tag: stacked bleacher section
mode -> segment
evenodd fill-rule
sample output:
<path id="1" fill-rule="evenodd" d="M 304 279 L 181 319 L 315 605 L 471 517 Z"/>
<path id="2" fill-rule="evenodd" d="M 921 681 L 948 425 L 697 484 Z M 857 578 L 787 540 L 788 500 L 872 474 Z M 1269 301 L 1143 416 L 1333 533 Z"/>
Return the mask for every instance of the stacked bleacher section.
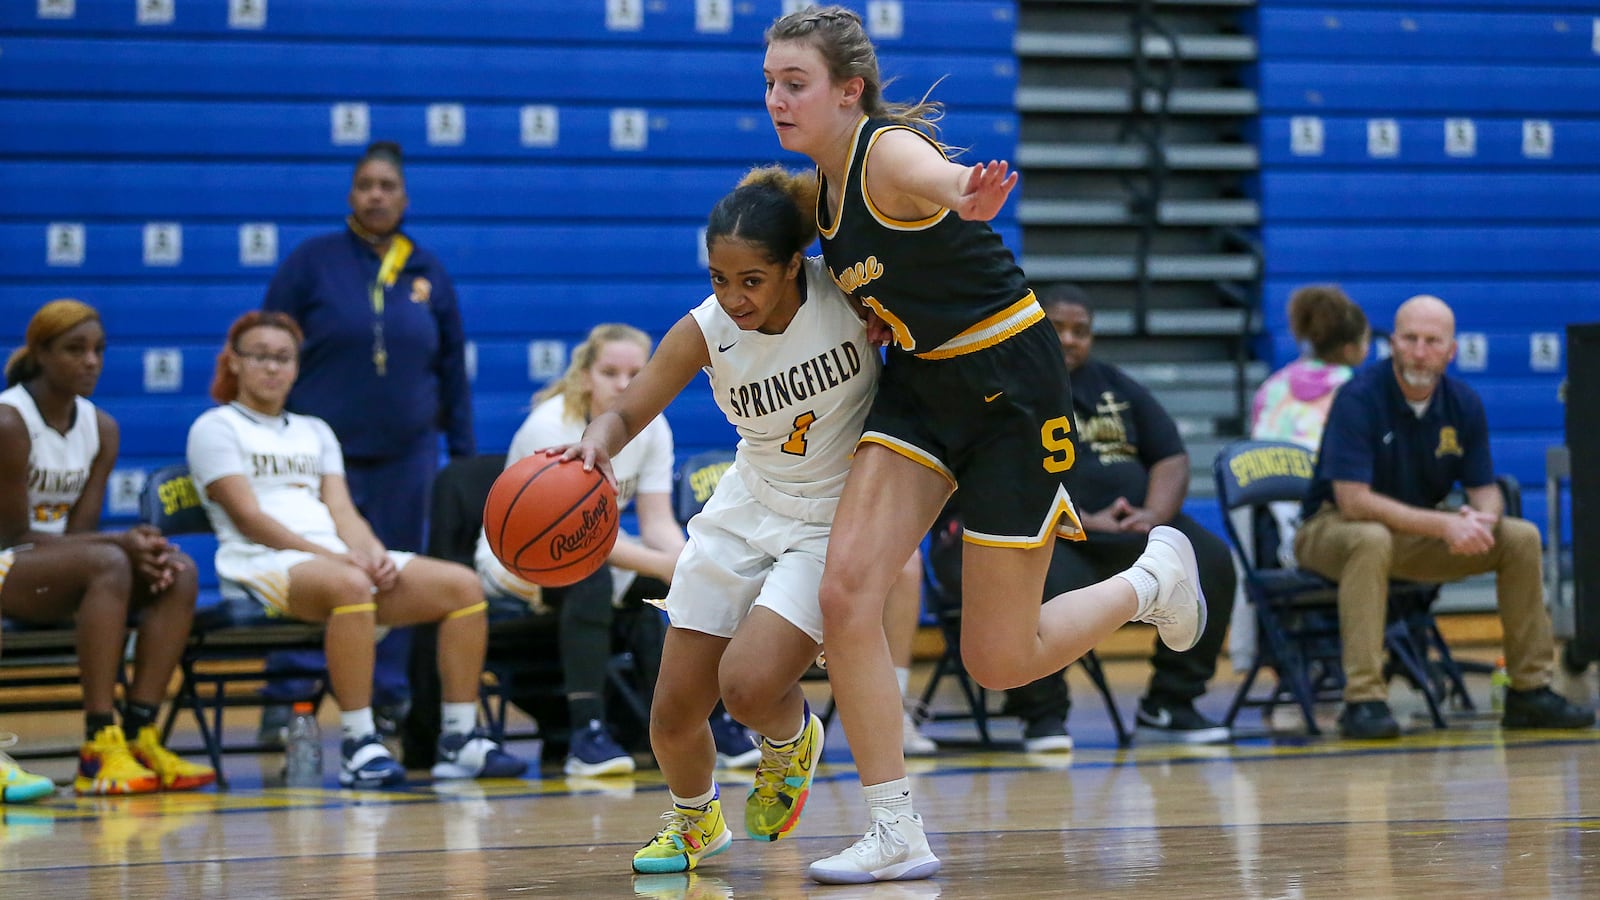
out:
<path id="1" fill-rule="evenodd" d="M 221 336 L 237 314 L 257 306 L 278 261 L 306 237 L 341 227 L 353 163 L 369 139 L 394 139 L 406 149 L 410 235 L 439 255 L 457 283 L 468 337 L 479 449 L 503 453 L 537 388 L 564 369 L 569 350 L 596 322 L 629 321 L 657 337 L 709 292 L 701 232 L 710 206 L 754 163 L 806 164 L 780 148 L 763 107 L 762 32 L 775 17 L 800 4 L 771 0 L 640 3 L 635 0 L 411 0 L 0 0 L 0 311 L 5 345 L 17 346 L 30 315 L 50 298 L 74 296 L 100 308 L 111 344 L 95 400 L 121 423 L 122 449 L 103 519 L 109 527 L 131 522 L 145 472 L 182 458 L 188 425 L 212 402 L 206 397 Z M 952 105 L 943 136 L 976 159 L 1013 158 L 1016 150 L 1014 4 L 998 0 L 920 0 L 863 4 L 895 100 L 915 100 L 938 81 L 936 97 Z M 735 441 L 702 380 L 668 409 L 681 458 Z M 213 543 L 184 540 L 211 585 Z M 1014 218 L 997 223 L 1010 243 L 1018 238 Z"/>
<path id="2" fill-rule="evenodd" d="M 1400 3 L 1375 0 L 1258 0 L 1261 175 L 1256 186 L 1263 217 L 1265 355 L 1275 368 L 1298 355 L 1286 323 L 1286 300 L 1295 286 L 1336 281 L 1364 308 L 1378 330 L 1390 328 L 1396 306 L 1415 293 L 1435 293 L 1453 305 L 1457 316 L 1460 350 L 1453 369 L 1479 391 L 1487 406 L 1496 468 L 1521 480 L 1526 514 L 1543 528 L 1547 515 L 1543 492 L 1545 449 L 1563 438 L 1564 325 L 1600 317 L 1600 17 L 1600 4 L 1554 0 L 1405 0 Z"/>

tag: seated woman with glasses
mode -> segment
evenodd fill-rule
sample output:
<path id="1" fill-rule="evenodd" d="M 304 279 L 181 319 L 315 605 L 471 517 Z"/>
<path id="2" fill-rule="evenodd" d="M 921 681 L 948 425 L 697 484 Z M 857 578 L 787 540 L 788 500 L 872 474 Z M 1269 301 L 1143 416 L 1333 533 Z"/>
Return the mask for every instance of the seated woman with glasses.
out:
<path id="1" fill-rule="evenodd" d="M 326 623 L 325 642 L 330 688 L 341 709 L 341 786 L 366 789 L 403 783 L 405 771 L 379 739 L 372 712 L 373 644 L 387 627 L 439 622 L 438 662 L 442 691 L 442 729 L 434 778 L 514 777 L 523 773 L 527 763 L 507 753 L 477 726 L 477 701 L 487 636 L 484 598 L 474 571 L 461 565 L 385 548 L 353 505 L 345 479 L 340 445 L 324 420 L 285 411 L 285 400 L 296 379 L 302 334 L 296 322 L 284 313 L 252 311 L 234 321 L 218 359 L 211 395 L 222 405 L 201 415 L 189 430 L 187 464 L 220 542 L 215 564 L 225 594 L 247 594 L 275 613 L 303 621 Z"/>

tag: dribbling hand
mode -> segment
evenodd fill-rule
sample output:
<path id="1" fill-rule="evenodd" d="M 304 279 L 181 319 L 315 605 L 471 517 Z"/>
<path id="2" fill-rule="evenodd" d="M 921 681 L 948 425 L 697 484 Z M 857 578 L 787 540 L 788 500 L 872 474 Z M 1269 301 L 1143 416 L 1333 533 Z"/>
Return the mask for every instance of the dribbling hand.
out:
<path id="1" fill-rule="evenodd" d="M 563 461 L 570 460 L 580 460 L 585 471 L 591 471 L 597 468 L 614 489 L 618 489 L 618 484 L 609 454 L 605 448 L 596 442 L 581 440 L 577 443 L 547 448 L 539 452 L 558 457 Z"/>

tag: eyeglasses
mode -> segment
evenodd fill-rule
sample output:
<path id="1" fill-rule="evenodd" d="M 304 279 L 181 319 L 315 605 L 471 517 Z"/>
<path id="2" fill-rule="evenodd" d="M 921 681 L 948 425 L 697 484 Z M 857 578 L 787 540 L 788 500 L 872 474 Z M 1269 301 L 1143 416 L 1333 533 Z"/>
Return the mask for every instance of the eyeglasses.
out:
<path id="1" fill-rule="evenodd" d="M 247 353 L 235 350 L 235 354 L 248 365 L 260 368 L 265 368 L 271 365 L 276 365 L 281 368 L 293 367 L 297 362 L 297 356 L 290 354 Z"/>

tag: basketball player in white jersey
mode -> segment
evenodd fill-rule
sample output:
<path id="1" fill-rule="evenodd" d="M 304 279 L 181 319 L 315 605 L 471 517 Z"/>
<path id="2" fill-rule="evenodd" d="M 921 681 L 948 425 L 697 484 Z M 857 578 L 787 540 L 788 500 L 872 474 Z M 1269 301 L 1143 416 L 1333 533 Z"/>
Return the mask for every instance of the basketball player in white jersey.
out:
<path id="1" fill-rule="evenodd" d="M 142 525 L 121 533 L 98 530 L 106 485 L 120 446 L 117 423 L 85 398 L 94 391 L 104 363 L 105 335 L 97 310 L 76 300 L 56 300 L 42 307 L 28 324 L 24 345 L 6 365 L 7 390 L 0 394 L 0 546 L 13 551 L 13 562 L 0 589 L 0 612 L 16 619 L 43 624 L 75 622 L 87 737 L 80 750 L 75 789 L 82 794 L 117 794 L 198 788 L 214 781 L 214 770 L 185 761 L 163 748 L 155 720 L 189 633 L 197 592 L 194 564 L 151 527 Z M 117 725 L 113 710 L 114 688 L 122 663 L 130 611 L 139 619 L 133 678 L 126 691 L 122 726 Z"/>
<path id="2" fill-rule="evenodd" d="M 611 474 L 610 458 L 641 432 L 701 370 L 708 372 L 718 405 L 741 436 L 735 461 L 700 514 L 693 518 L 665 606 L 671 620 L 652 709 L 651 744 L 674 800 L 666 825 L 632 860 L 636 873 L 686 872 L 731 843 L 713 777 L 716 759 L 707 718 L 720 695 L 732 716 L 762 735 L 762 756 L 745 808 L 746 832 L 757 840 L 776 840 L 793 829 L 805 804 L 823 740 L 822 722 L 809 709 L 797 682 L 816 659 L 823 636 L 817 595 L 833 512 L 874 388 L 880 362 L 860 320 L 819 263 L 802 255 L 814 237 L 815 181 L 774 167 L 753 172 L 713 207 L 706 238 L 714 294 L 673 325 L 650 361 L 608 412 L 593 419 L 580 442 L 558 451 Z"/>
<path id="3" fill-rule="evenodd" d="M 371 708 L 372 673 L 379 628 L 439 622 L 438 657 L 443 704 L 435 778 L 512 777 L 522 774 L 527 763 L 506 753 L 477 726 L 477 699 L 487 636 L 485 603 L 474 572 L 464 566 L 383 547 L 354 506 L 345 481 L 341 448 L 328 425 L 319 418 L 285 412 L 284 405 L 297 373 L 302 334 L 287 313 L 252 311 L 235 320 L 219 358 L 211 396 L 223 405 L 202 414 L 189 430 L 187 460 L 219 542 L 215 565 L 224 593 L 252 597 L 272 612 L 303 621 L 326 623 L 325 644 L 330 688 L 341 709 L 341 786 L 367 788 L 401 784 L 405 772 L 379 739 Z"/>

